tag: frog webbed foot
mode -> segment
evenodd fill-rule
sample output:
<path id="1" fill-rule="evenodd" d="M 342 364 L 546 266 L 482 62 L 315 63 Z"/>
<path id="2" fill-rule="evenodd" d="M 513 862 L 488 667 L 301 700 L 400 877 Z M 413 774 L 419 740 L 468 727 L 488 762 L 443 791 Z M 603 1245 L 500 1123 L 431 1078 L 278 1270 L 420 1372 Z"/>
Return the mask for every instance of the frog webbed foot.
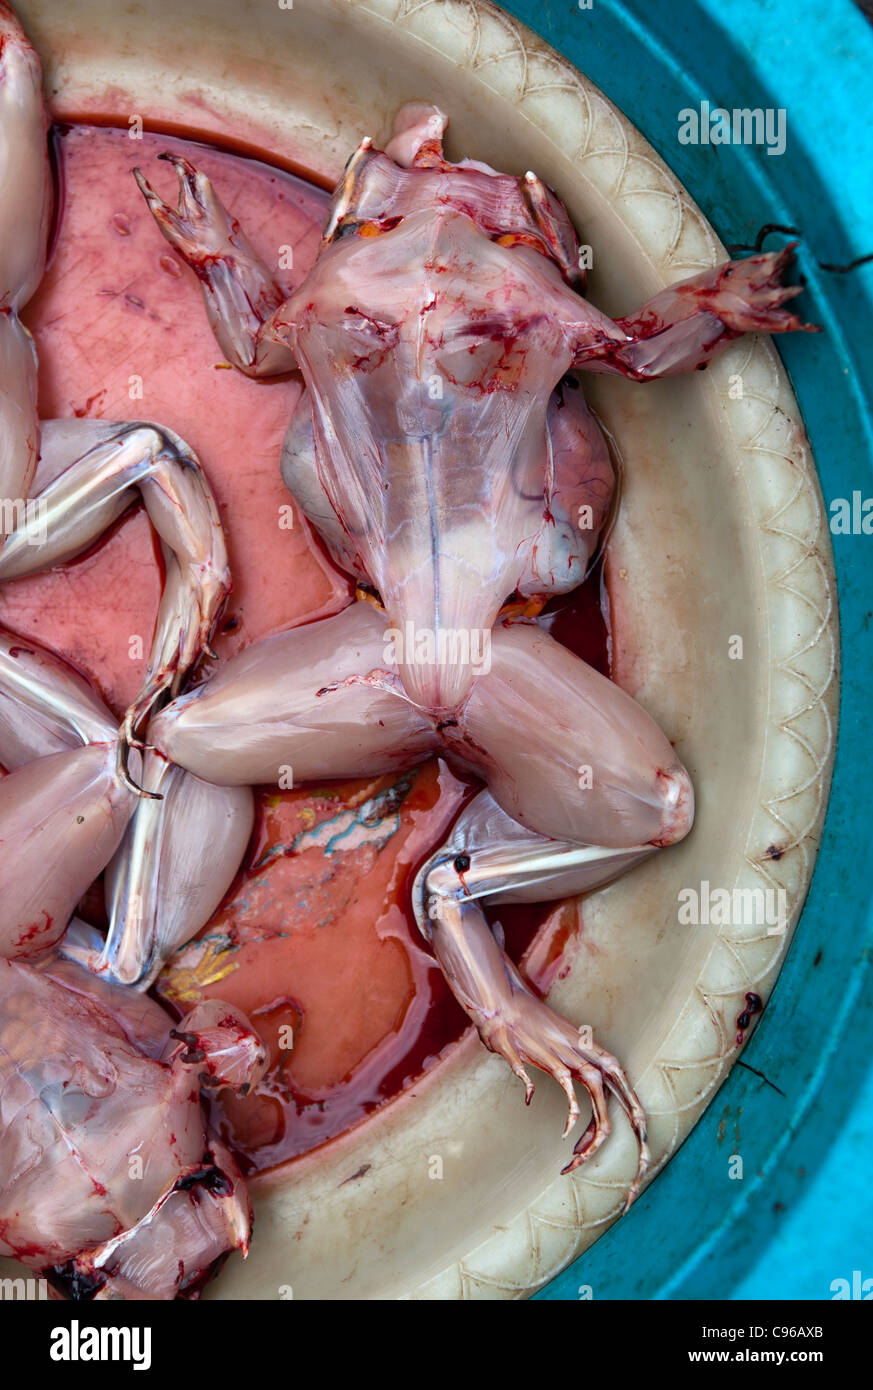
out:
<path id="1" fill-rule="evenodd" d="M 567 1174 L 592 1157 L 611 1134 L 611 1125 L 607 1105 L 608 1093 L 613 1094 L 629 1120 L 638 1144 L 638 1168 L 626 1196 L 625 1211 L 634 1200 L 650 1164 L 645 1113 L 622 1067 L 614 1056 L 594 1042 L 588 1025 L 575 1026 L 534 995 L 510 960 L 503 962 L 510 987 L 510 1006 L 477 1026 L 484 1046 L 504 1057 L 525 1086 L 528 1103 L 535 1089 L 524 1064 L 529 1063 L 550 1075 L 559 1083 L 568 1099 L 568 1115 L 563 1136 L 570 1134 L 580 1115 L 573 1082 L 581 1084 L 588 1094 L 593 1112 L 589 1124 L 574 1146 L 573 1155 L 561 1172 Z"/>
<path id="2" fill-rule="evenodd" d="M 431 945 L 451 989 L 474 1024 L 485 1047 L 504 1058 L 524 1085 L 528 1104 L 535 1089 L 527 1068 L 532 1065 L 555 1078 L 569 1102 L 564 1137 L 570 1134 L 581 1113 L 573 1084 L 579 1083 L 589 1095 L 593 1115 L 562 1171 L 567 1174 L 594 1156 L 612 1132 L 607 1099 L 611 1092 L 627 1117 L 638 1146 L 637 1168 L 628 1186 L 625 1208 L 635 1199 L 650 1163 L 644 1110 L 618 1060 L 594 1041 L 590 1026 L 573 1024 L 536 996 L 505 952 L 485 919 L 479 902 L 539 901 L 600 887 L 653 852 L 649 845 L 612 848 L 560 842 L 524 829 L 501 809 L 486 791 L 472 801 L 456 822 L 449 840 L 420 871 L 412 892 L 418 924 Z"/>

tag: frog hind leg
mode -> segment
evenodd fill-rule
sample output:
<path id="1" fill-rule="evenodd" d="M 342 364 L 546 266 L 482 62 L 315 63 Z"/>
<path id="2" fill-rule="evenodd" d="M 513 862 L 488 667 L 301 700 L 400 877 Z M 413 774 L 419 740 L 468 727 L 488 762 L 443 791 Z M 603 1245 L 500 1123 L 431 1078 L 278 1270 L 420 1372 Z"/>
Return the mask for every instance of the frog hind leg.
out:
<path id="1" fill-rule="evenodd" d="M 569 1169 L 591 1158 L 610 1134 L 607 1093 L 613 1094 L 628 1118 L 639 1148 L 636 1172 L 629 1177 L 628 1204 L 638 1192 L 649 1163 L 642 1106 L 621 1066 L 582 1029 L 560 1016 L 533 993 L 491 933 L 481 909 L 482 902 L 546 901 L 595 889 L 688 833 L 694 816 L 692 783 L 663 731 L 629 695 L 565 649 L 535 625 L 521 622 L 497 627 L 465 708 L 440 734 L 449 760 L 477 770 L 489 786 L 460 817 L 448 841 L 421 870 L 414 890 L 416 915 L 460 1004 L 475 1023 L 486 1046 L 504 1057 L 531 1095 L 530 1064 L 554 1076 L 568 1097 L 568 1133 L 579 1113 L 573 1082 L 588 1090 L 594 1117 L 576 1145 Z"/>
<path id="2" fill-rule="evenodd" d="M 430 943 L 448 983 L 488 1049 L 504 1057 L 525 1088 L 528 1103 L 534 1088 L 527 1068 L 529 1064 L 555 1077 L 569 1101 L 565 1138 L 573 1128 L 580 1114 L 573 1083 L 580 1083 L 589 1095 L 593 1114 L 563 1172 L 568 1173 L 594 1156 L 612 1132 L 607 1097 L 612 1093 L 628 1120 L 639 1147 L 636 1169 L 629 1183 L 624 1209 L 635 1199 L 650 1163 L 645 1112 L 619 1061 L 593 1040 L 590 1027 L 574 1025 L 535 995 L 497 941 L 482 912 L 483 902 L 541 901 L 598 888 L 654 852 L 650 845 L 615 849 L 559 842 L 523 829 L 498 807 L 487 791 L 471 801 L 457 821 L 448 840 L 420 870 L 413 887 L 413 904 L 419 927 Z"/>
<path id="3" fill-rule="evenodd" d="M 125 716 L 118 745 L 120 773 L 133 791 L 127 772 L 129 749 L 139 745 L 138 731 L 161 700 L 177 693 L 186 675 L 209 648 L 210 637 L 230 589 L 230 577 L 225 540 L 217 503 L 197 458 L 184 442 L 170 431 L 148 423 L 63 420 L 42 423 L 42 457 L 36 473 L 37 494 L 29 499 L 18 524 L 0 548 L 0 582 L 36 573 L 80 556 L 140 496 L 161 543 L 165 562 L 165 580 L 144 685 Z"/>

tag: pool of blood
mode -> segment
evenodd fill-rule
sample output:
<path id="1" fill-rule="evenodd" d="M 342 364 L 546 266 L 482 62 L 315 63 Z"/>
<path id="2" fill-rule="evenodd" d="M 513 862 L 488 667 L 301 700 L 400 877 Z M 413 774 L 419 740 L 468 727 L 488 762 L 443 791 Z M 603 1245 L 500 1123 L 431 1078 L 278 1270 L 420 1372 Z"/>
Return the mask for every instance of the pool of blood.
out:
<path id="1" fill-rule="evenodd" d="M 216 494 L 228 540 L 234 588 L 215 646 L 219 661 L 270 633 L 336 613 L 349 602 L 353 590 L 296 511 L 290 528 L 278 463 L 281 438 L 302 391 L 298 376 L 254 383 L 228 368 L 207 326 L 198 283 L 163 243 L 130 174 L 140 164 L 163 197 L 175 197 L 173 170 L 154 159 L 164 149 L 183 152 L 208 174 L 258 250 L 289 291 L 302 280 L 314 258 L 327 201 L 323 190 L 275 165 L 168 135 L 146 133 L 134 141 L 126 127 L 76 125 L 55 130 L 54 148 L 59 198 L 50 265 L 25 318 L 40 352 L 40 416 L 155 420 L 177 431 L 197 451 Z M 252 1095 L 216 1105 L 215 1118 L 248 1172 L 275 1166 L 339 1135 L 402 1091 L 445 1056 L 468 1026 L 415 928 L 409 905 L 410 880 L 477 787 L 434 760 L 406 778 L 257 792 L 256 830 L 245 861 L 225 900 L 199 937 L 176 955 L 157 984 L 158 995 L 178 1013 L 202 996 L 222 996 L 248 1010 L 271 1050 L 271 1071 Z M 58 650 L 93 678 L 112 709 L 121 712 L 140 687 L 161 592 L 160 556 L 141 507 L 133 507 L 96 548 L 65 568 L 7 584 L 0 593 L 0 624 Z M 571 905 L 503 907 L 498 915 L 510 952 L 541 991 L 565 968 L 578 916 Z M 541 619 L 556 638 L 603 671 L 610 670 L 608 617 L 599 566 L 579 591 L 549 603 Z M 82 909 L 98 925 L 104 924 L 98 884 Z"/>

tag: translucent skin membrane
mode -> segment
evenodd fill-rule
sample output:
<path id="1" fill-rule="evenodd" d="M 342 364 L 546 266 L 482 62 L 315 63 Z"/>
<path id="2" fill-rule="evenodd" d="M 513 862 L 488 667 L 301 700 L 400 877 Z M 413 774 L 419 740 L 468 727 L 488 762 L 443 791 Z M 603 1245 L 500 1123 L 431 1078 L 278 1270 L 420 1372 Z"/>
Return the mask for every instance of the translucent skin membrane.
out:
<path id="1" fill-rule="evenodd" d="M 484 239 L 464 214 L 421 210 L 381 238 L 344 238 L 326 249 L 304 288 L 286 307 L 294 319 L 295 350 L 310 386 L 316 458 L 331 460 L 318 476 L 355 549 L 355 568 L 380 592 L 391 625 L 403 630 L 490 632 L 505 597 L 515 589 L 543 525 L 546 415 L 550 390 L 572 362 L 572 352 L 549 306 L 561 294 L 548 261 L 532 250 L 513 252 Z M 428 666 L 401 660 L 401 681 L 412 701 L 435 713 L 454 711 L 471 691 L 473 665 L 463 659 Z"/>

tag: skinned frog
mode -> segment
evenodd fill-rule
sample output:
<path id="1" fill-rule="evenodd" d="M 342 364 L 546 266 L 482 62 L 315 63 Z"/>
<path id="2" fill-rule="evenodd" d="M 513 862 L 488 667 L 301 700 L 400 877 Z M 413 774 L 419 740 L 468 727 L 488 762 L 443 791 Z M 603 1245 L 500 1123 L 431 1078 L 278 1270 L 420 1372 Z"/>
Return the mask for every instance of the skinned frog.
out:
<path id="1" fill-rule="evenodd" d="M 296 780 L 396 772 L 435 752 L 482 777 L 488 787 L 461 814 L 448 841 L 420 871 L 414 887 L 415 914 L 452 988 L 488 1048 L 502 1055 L 532 1094 L 528 1064 L 553 1074 L 568 1097 L 567 1134 L 578 1117 L 574 1078 L 589 1092 L 593 1114 L 567 1168 L 592 1157 L 611 1131 L 606 1097 L 615 1096 L 637 1134 L 638 1160 L 626 1197 L 633 1200 L 649 1163 L 643 1109 L 617 1061 L 532 993 L 487 927 L 481 903 L 552 899 L 599 886 L 689 831 L 693 817 L 692 784 L 663 733 L 631 698 L 532 625 L 497 621 L 508 596 L 541 602 L 582 582 L 610 504 L 613 481 L 606 445 L 578 390 L 555 394 L 570 368 L 619 373 L 641 381 L 698 368 L 746 330 L 791 331 L 806 327 L 782 305 L 801 290 L 779 281 L 792 249 L 729 263 L 663 291 L 636 314 L 613 322 L 584 299 L 576 236 L 561 202 L 532 172 L 517 180 L 476 161 L 448 162 L 443 155 L 444 114 L 417 102 L 401 109 L 384 152 L 362 141 L 334 195 L 316 263 L 287 299 L 201 172 L 175 155 L 180 205 L 169 208 L 137 170 L 135 176 L 164 237 L 200 277 L 210 323 L 229 362 L 254 378 L 300 369 L 306 388 L 283 445 L 282 477 L 338 564 L 378 595 L 381 607 L 359 602 L 338 616 L 255 644 L 155 717 L 148 736 L 158 751 L 198 776 L 226 784 L 275 781 L 282 765 L 292 764 Z M 579 787 L 582 764 L 592 767 L 592 787 Z"/>
<path id="2" fill-rule="evenodd" d="M 238 1010 L 215 999 L 195 1007 L 178 1026 L 149 996 L 97 978 L 74 961 L 55 954 L 38 965 L 0 959 L 0 1255 L 11 1256 L 44 1274 L 62 1294 L 75 1299 L 164 1299 L 196 1297 L 214 1267 L 234 1248 L 247 1252 L 253 1215 L 245 1187 L 232 1155 L 207 1131 L 200 1103 L 201 1087 L 230 1086 L 243 1092 L 266 1071 L 266 1049 Z M 69 935 L 88 937 L 89 929 L 76 922 Z"/>
<path id="3" fill-rule="evenodd" d="M 569 411 L 551 393 L 572 366 L 646 380 L 699 367 L 736 336 L 748 330 L 789 331 L 803 327 L 781 304 L 801 290 L 778 283 L 791 250 L 722 266 L 662 292 L 634 316 L 613 322 L 582 298 L 576 235 L 558 199 L 531 172 L 517 180 L 470 161 L 450 165 L 442 156 L 443 114 L 415 103 L 398 113 L 394 138 L 381 153 L 365 139 L 352 158 L 332 202 L 317 262 L 299 287 L 287 300 L 203 176 L 186 160 L 170 155 L 180 179 L 180 208 L 169 209 L 136 170 L 137 180 L 166 239 L 197 272 L 211 324 L 228 361 L 253 378 L 300 369 L 306 387 L 283 446 L 282 476 L 341 567 L 378 591 L 393 629 L 434 632 L 489 632 L 509 594 L 544 597 L 580 584 L 611 495 L 612 477 L 603 439 L 577 391 Z M 453 655 L 431 664 L 400 660 L 404 691 L 424 709 L 449 714 L 470 694 L 471 662 Z M 581 505 L 594 504 L 582 533 L 575 523 Z"/>

